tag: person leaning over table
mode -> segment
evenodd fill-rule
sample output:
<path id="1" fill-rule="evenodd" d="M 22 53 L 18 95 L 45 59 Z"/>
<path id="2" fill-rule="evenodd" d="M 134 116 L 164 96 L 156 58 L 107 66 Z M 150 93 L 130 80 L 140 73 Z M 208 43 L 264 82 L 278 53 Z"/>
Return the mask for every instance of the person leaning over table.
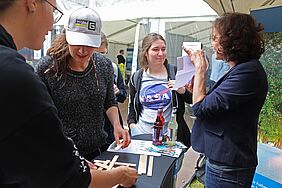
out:
<path id="1" fill-rule="evenodd" d="M 57 9 L 55 0 L 11 0 L 7 1 L 0 1 L 0 102 L 1 109 L 0 144 L 0 187 L 5 187 L 21 188 L 25 187 L 32 188 L 51 188 L 58 187 L 62 188 L 111 187 L 117 184 L 121 184 L 127 187 L 131 186 L 135 183 L 137 176 L 136 170 L 128 167 L 119 167 L 112 170 L 102 171 L 94 170 L 92 164 L 84 159 L 79 153 L 71 140 L 66 137 L 62 130 L 62 124 L 58 116 L 56 108 L 51 98 L 45 85 L 34 72 L 33 69 L 17 51 L 25 47 L 37 50 L 41 49 L 45 36 L 52 28 L 53 22 L 59 20 L 62 13 Z"/>
<path id="2" fill-rule="evenodd" d="M 242 187 L 247 188 L 251 187 L 254 174 L 258 163 L 257 154 L 257 134 L 259 114 L 264 103 L 268 90 L 268 86 L 266 74 L 259 60 L 264 50 L 264 42 L 261 33 L 262 28 L 256 25 L 255 20 L 249 14 L 233 13 L 226 13 L 214 21 L 212 32 L 212 45 L 216 54 L 216 59 L 220 59 L 225 61 L 230 65 L 230 70 L 216 82 L 212 90 L 206 93 L 205 73 L 207 64 L 205 60 L 203 51 L 198 51 L 193 55 L 189 50 L 185 49 L 188 54 L 191 55 L 195 65 L 195 73 L 193 91 L 193 104 L 192 109 L 196 118 L 192 131 L 191 138 L 192 147 L 196 152 L 204 153 L 207 158 L 206 167 L 205 186 L 208 188 L 234 188 Z M 190 85 L 188 89 L 192 89 Z"/>
<path id="3" fill-rule="evenodd" d="M 111 61 L 103 55 L 95 51 L 100 47 L 101 39 L 101 21 L 99 16 L 93 9 L 87 8 L 79 8 L 71 13 L 65 31 L 53 43 L 51 47 L 47 52 L 47 56 L 39 60 L 37 67 L 37 71 L 39 76 L 46 85 L 56 107 L 57 107 L 59 116 L 62 121 L 64 133 L 73 140 L 79 151 L 87 160 L 91 160 L 107 149 L 109 145 L 106 140 L 108 135 L 104 130 L 104 117 L 106 114 L 114 128 L 114 137 L 118 144 L 121 137 L 123 140 L 122 147 L 127 147 L 130 142 L 130 136 L 127 130 L 124 130 L 121 125 L 119 119 L 117 104 L 114 93 L 114 73 Z"/>

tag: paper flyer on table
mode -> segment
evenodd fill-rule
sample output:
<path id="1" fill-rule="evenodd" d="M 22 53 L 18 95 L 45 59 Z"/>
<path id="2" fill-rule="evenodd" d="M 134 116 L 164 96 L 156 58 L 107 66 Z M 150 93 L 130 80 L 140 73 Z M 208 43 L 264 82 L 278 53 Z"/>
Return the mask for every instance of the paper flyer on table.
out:
<path id="1" fill-rule="evenodd" d="M 182 149 L 187 148 L 186 146 L 179 142 L 178 143 L 177 141 L 175 146 L 169 146 L 165 145 L 155 146 L 152 144 L 152 141 L 138 140 L 131 140 L 131 141 L 130 145 L 126 148 L 117 150 L 115 150 L 116 144 L 115 142 L 112 143 L 107 150 L 107 151 L 112 152 L 130 153 L 135 154 L 143 154 L 157 156 L 165 155 L 166 156 L 174 157 L 178 158 L 180 155 L 182 151 Z"/>
<path id="2" fill-rule="evenodd" d="M 151 145 L 152 146 L 148 148 L 147 147 L 148 151 L 153 152 L 161 153 L 161 155 L 162 155 L 178 158 L 182 152 L 182 149 L 187 149 L 187 147 L 183 144 L 182 143 L 177 141 L 175 146 L 161 145 L 157 146 Z"/>
<path id="3" fill-rule="evenodd" d="M 190 82 L 193 77 L 195 72 L 195 68 L 193 63 L 191 61 L 190 57 L 186 55 L 187 56 L 177 57 L 177 72 L 175 78 L 175 83 L 173 88 L 171 89 L 176 90 L 179 88 L 184 86 Z"/>
<path id="4" fill-rule="evenodd" d="M 119 150 L 115 150 L 116 144 L 116 142 L 113 142 L 106 151 L 113 152 L 129 153 L 136 154 L 141 154 L 157 156 L 161 156 L 161 154 L 156 152 L 151 152 L 146 148 L 150 148 L 152 145 L 152 141 L 138 140 L 133 140 L 132 138 L 131 142 L 128 147 L 123 149 L 121 147 Z"/>
<path id="5" fill-rule="evenodd" d="M 182 149 L 175 147 L 171 147 L 166 145 L 162 145 L 156 146 L 153 145 L 150 147 L 146 149 L 150 152 L 154 152 L 159 153 L 162 155 L 178 158 L 182 152 Z"/>

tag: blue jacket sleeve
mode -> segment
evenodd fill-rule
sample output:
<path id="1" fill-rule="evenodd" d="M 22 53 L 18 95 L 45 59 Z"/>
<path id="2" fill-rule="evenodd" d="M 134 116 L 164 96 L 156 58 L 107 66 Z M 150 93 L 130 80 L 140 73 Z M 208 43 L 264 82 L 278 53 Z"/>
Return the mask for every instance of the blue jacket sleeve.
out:
<path id="1" fill-rule="evenodd" d="M 207 118 L 212 118 L 220 116 L 227 111 L 231 111 L 240 107 L 240 105 L 253 98 L 258 92 L 259 84 L 258 70 L 253 67 L 255 66 L 250 66 L 249 63 L 241 63 L 234 67 L 229 73 L 219 80 L 217 84 L 209 94 L 201 101 L 193 105 L 192 109 L 196 117 Z"/>

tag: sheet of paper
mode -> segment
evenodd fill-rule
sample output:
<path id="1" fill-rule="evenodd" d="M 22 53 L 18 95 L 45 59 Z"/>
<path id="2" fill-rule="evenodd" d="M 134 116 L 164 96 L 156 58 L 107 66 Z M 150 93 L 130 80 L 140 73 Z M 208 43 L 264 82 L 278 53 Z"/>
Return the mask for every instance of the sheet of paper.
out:
<path id="1" fill-rule="evenodd" d="M 131 141 L 130 145 L 126 148 L 122 149 L 121 147 L 119 150 L 115 150 L 116 144 L 115 142 L 112 143 L 107 150 L 107 151 L 112 152 L 128 153 L 137 154 L 141 154 L 157 156 L 161 156 L 161 154 L 156 152 L 149 152 L 147 148 L 151 147 L 153 145 L 152 142 L 153 141 L 137 140 L 131 140 Z"/>
<path id="2" fill-rule="evenodd" d="M 155 146 L 152 144 L 152 141 L 138 140 L 131 140 L 131 141 L 130 145 L 126 148 L 117 150 L 114 149 L 116 146 L 115 142 L 112 143 L 107 150 L 107 151 L 112 152 L 130 153 L 135 154 L 142 154 L 155 156 L 159 156 L 163 155 L 167 156 L 174 157 L 178 158 L 179 157 L 181 153 L 183 148 L 187 148 L 187 147 L 179 142 L 178 143 L 177 141 L 175 146 L 169 146 L 165 145 Z"/>
<path id="3" fill-rule="evenodd" d="M 195 52 L 196 52 L 196 51 L 201 49 L 201 42 L 183 42 L 183 47 L 186 47 L 184 48 L 189 49 Z M 183 49 L 182 52 L 182 56 L 186 56 L 187 54 Z"/>
<path id="4" fill-rule="evenodd" d="M 178 158 L 182 152 L 182 149 L 179 148 L 174 146 L 161 145 L 157 146 L 152 145 L 152 146 L 148 148 L 147 147 L 148 151 L 152 152 L 156 152 L 166 156 Z"/>
<path id="5" fill-rule="evenodd" d="M 171 89 L 176 90 L 179 88 L 184 86 L 190 82 L 193 77 L 195 72 L 195 68 L 193 63 L 191 61 L 190 57 L 187 56 L 177 57 L 177 72 L 175 78 L 175 84 L 173 88 Z"/>

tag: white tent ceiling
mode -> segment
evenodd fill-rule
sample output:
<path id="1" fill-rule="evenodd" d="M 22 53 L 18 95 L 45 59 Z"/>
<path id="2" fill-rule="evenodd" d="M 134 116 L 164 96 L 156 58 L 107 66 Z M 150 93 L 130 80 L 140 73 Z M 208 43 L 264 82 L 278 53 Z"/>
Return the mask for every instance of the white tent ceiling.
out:
<path id="1" fill-rule="evenodd" d="M 271 6 L 275 6 L 282 5 L 282 0 L 203 0 L 206 2 L 220 15 L 227 12 L 233 12 L 250 13 L 250 10 L 260 8 Z"/>
<path id="2" fill-rule="evenodd" d="M 102 29 L 106 34 L 110 42 L 130 46 L 134 45 L 135 32 L 137 23 L 141 21 L 140 32 L 139 36 L 140 40 L 150 31 L 148 27 L 150 20 L 155 19 L 159 20 L 159 22 L 166 22 L 165 27 L 166 32 L 168 32 L 172 34 L 187 35 L 194 37 L 204 43 L 209 43 L 209 39 L 211 22 L 217 15 L 214 10 L 209 7 L 203 0 L 173 0 L 173 4 L 171 0 L 155 0 L 145 1 L 140 0 L 136 2 L 128 0 L 128 3 L 111 3 L 115 5 L 99 7 L 95 7 L 98 3 L 102 4 L 102 1 L 99 2 L 91 0 L 61 0 L 57 1 L 59 8 L 62 9 L 65 15 L 59 24 L 65 23 L 68 13 L 75 8 L 78 8 L 78 3 L 93 7 L 99 14 L 103 22 Z M 110 0 L 104 2 L 104 3 L 110 4 Z"/>

